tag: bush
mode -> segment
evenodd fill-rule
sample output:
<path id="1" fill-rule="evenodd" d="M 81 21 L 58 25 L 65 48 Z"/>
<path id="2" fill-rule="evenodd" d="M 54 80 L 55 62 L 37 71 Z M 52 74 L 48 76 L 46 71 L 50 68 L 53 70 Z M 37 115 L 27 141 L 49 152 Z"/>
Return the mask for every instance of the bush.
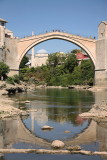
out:
<path id="1" fill-rule="evenodd" d="M 26 67 L 26 63 L 29 62 L 29 58 L 25 56 L 24 56 L 20 64 L 20 68 L 25 68 Z"/>
<path id="2" fill-rule="evenodd" d="M 14 78 L 12 77 L 8 77 L 6 81 L 7 83 L 15 85 L 14 84 Z"/>
<path id="3" fill-rule="evenodd" d="M 20 83 L 20 79 L 18 75 L 15 75 L 11 77 L 8 77 L 6 81 L 7 81 L 7 83 L 11 84 L 15 84 L 15 83 L 19 84 Z"/>
<path id="4" fill-rule="evenodd" d="M 9 66 L 2 62 L 0 62 L 0 78 L 4 77 L 3 78 L 3 81 L 7 76 L 8 71 L 9 73 Z"/>
<path id="5" fill-rule="evenodd" d="M 20 79 L 19 75 L 14 75 L 13 78 L 15 83 L 19 84 L 20 83 Z"/>

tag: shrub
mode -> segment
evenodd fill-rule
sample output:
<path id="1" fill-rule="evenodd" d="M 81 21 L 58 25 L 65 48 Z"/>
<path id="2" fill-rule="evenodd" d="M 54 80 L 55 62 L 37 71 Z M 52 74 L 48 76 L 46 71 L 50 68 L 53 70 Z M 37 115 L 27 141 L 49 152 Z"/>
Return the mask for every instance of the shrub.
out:
<path id="1" fill-rule="evenodd" d="M 7 76 L 8 71 L 9 73 L 9 66 L 2 62 L 0 62 L 0 78 L 4 77 L 3 78 L 4 80 Z"/>
<path id="2" fill-rule="evenodd" d="M 6 82 L 10 84 L 14 84 L 14 78 L 12 77 L 8 77 L 6 81 Z"/>
<path id="3" fill-rule="evenodd" d="M 7 83 L 11 84 L 15 84 L 15 83 L 19 84 L 20 83 L 20 79 L 18 75 L 13 75 L 15 76 L 8 77 L 6 81 L 7 81 Z"/>

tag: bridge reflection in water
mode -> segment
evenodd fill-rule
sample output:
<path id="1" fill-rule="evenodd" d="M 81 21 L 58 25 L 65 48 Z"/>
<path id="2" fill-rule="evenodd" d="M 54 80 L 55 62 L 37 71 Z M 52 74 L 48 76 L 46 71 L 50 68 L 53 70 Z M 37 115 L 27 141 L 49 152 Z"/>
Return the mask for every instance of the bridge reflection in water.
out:
<path id="1" fill-rule="evenodd" d="M 45 139 L 38 137 L 32 133 L 32 132 L 27 129 L 22 120 L 20 117 L 18 117 L 13 119 L 9 118 L 4 120 L 0 120 L 0 148 L 11 148 L 15 147 L 13 145 L 21 142 L 24 143 L 32 144 L 38 146 L 42 148 L 50 148 L 51 144 L 51 142 Z M 86 144 L 90 144 L 93 142 L 98 142 L 99 150 L 100 151 L 107 151 L 107 127 L 106 120 L 102 122 L 100 121 L 96 121 L 92 120 L 87 128 L 85 129 L 79 134 L 73 138 L 71 138 L 64 140 L 64 142 L 67 146 L 72 145 L 77 145 L 77 144 L 81 145 Z M 95 95 L 95 101 L 96 103 L 100 103 L 101 101 L 105 101 L 107 96 L 107 91 L 103 91 L 103 93 L 100 89 L 99 91 L 94 93 Z M 31 126 L 33 132 L 34 129 L 34 116 L 33 118 L 34 113 L 32 111 L 32 122 Z"/>
<path id="2" fill-rule="evenodd" d="M 14 119 L 0 120 L 0 148 L 12 148 L 12 145 L 16 143 L 22 142 L 26 143 L 30 143 L 44 148 L 50 148 L 51 142 L 50 142 L 39 137 L 37 137 L 30 132 L 25 126 L 22 121 L 20 117 L 16 117 L 18 118 Z M 78 145 L 87 144 L 98 141 L 99 143 L 99 150 L 102 151 L 107 151 L 107 144 L 106 146 L 107 138 L 107 126 L 104 122 L 102 123 L 96 124 L 98 123 L 92 120 L 89 126 L 82 132 L 75 137 L 71 139 L 65 140 L 64 141 L 65 144 L 68 145 L 73 145 L 80 144 Z"/>

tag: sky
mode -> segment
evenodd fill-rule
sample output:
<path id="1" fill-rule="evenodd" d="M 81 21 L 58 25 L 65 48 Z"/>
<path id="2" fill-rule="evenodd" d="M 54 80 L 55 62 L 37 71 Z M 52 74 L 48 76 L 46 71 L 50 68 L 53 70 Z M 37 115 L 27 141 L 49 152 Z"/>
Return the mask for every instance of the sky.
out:
<path id="1" fill-rule="evenodd" d="M 98 26 L 101 21 L 107 21 L 107 0 L 0 0 L 0 18 L 2 18 L 8 21 L 7 26 L 7 28 L 13 31 L 15 36 L 21 38 L 25 36 L 29 36 L 32 34 L 32 30 L 36 35 L 43 33 L 52 31 L 54 29 L 62 30 L 68 33 L 79 35 L 84 37 L 88 37 L 92 36 L 97 38 L 98 30 Z M 53 52 L 60 51 L 67 52 L 78 47 L 74 45 L 71 43 L 61 40 L 50 40 L 37 45 L 35 48 L 36 51 L 40 49 L 45 49 L 49 52 Z"/>

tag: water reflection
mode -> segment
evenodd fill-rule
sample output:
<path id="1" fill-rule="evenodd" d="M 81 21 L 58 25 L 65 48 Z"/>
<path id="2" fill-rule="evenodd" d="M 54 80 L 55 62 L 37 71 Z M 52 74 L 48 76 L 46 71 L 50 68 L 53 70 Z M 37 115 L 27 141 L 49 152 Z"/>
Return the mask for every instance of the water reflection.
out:
<path id="1" fill-rule="evenodd" d="M 107 127 L 105 122 L 101 123 L 84 119 L 79 116 L 79 113 L 87 111 L 90 109 L 92 104 L 100 102 L 100 96 L 103 101 L 107 94 L 107 92 L 102 93 L 102 91 L 94 93 L 86 91 L 79 91 L 63 89 L 59 90 L 60 89 L 39 89 L 34 92 L 29 94 L 25 93 L 21 94 L 17 94 L 15 98 L 13 99 L 17 99 L 17 107 L 24 106 L 28 109 L 37 109 L 37 112 L 31 112 L 30 116 L 22 119 L 21 122 L 20 118 L 16 119 L 2 120 L 0 122 L 0 147 L 3 148 L 50 148 L 51 141 L 55 139 L 60 139 L 64 141 L 67 145 L 76 144 L 80 144 L 84 149 L 104 151 L 107 151 L 107 144 L 106 146 L 107 138 Z M 45 132 L 42 131 L 41 128 L 44 125 L 49 125 L 54 127 L 54 130 Z M 29 104 L 21 103 L 26 100 L 30 100 L 32 102 Z M 103 157 L 97 156 L 97 160 L 103 159 Z M 91 156 L 91 159 L 96 160 L 95 156 Z M 69 133 L 64 133 L 65 130 L 69 130 Z M 33 155 L 32 153 L 30 159 L 33 159 Z M 6 158 L 7 160 L 9 156 L 7 153 Z M 47 159 L 51 159 L 50 156 L 47 156 Z M 70 155 L 67 155 L 68 159 L 70 159 Z M 21 159 L 26 159 L 23 155 Z M 42 155 L 40 159 L 43 159 Z M 42 140 L 42 144 L 40 140 Z M 74 157 L 73 159 L 75 159 L 75 155 Z M 90 157 L 86 159 L 90 159 Z"/>
<path id="2" fill-rule="evenodd" d="M 20 142 L 25 142 L 27 143 L 29 139 L 29 146 L 32 142 L 32 138 L 33 137 L 34 138 L 34 135 L 30 132 L 29 131 L 23 124 L 22 119 L 20 117 L 16 117 L 18 118 L 12 119 L 0 120 L 0 148 L 11 148 L 16 144 Z M 85 137 L 83 137 L 85 140 L 87 136 L 90 140 L 90 144 L 92 142 L 99 142 L 99 150 L 102 151 L 107 151 L 107 127 L 106 122 L 102 122 L 92 121 L 91 122 L 88 128 L 87 128 L 82 132 L 72 139 L 68 139 L 69 143 L 71 143 L 72 144 L 74 140 L 79 139 L 80 135 L 82 139 L 82 135 Z M 36 140 L 34 143 L 35 145 L 37 144 L 38 146 L 37 139 L 35 139 L 33 141 Z M 50 145 L 51 143 L 47 141 L 47 144 L 45 143 L 47 148 L 48 143 Z M 81 144 L 85 144 L 84 143 L 80 138 Z M 42 141 L 43 143 L 46 142 L 46 141 Z M 39 144 L 40 146 L 43 144 Z M 65 144 L 67 141 L 66 139 Z M 88 141 L 87 143 L 89 143 L 89 140 Z M 24 132 L 24 136 L 23 134 Z M 31 134 L 32 136 L 31 138 Z M 91 139 L 89 138 L 91 137 Z"/>
<path id="3" fill-rule="evenodd" d="M 81 118 L 78 114 L 82 112 L 87 111 L 89 110 L 91 105 L 95 102 L 93 93 L 88 91 L 77 90 L 61 89 L 36 89 L 35 92 L 28 94 L 26 93 L 22 94 L 18 94 L 17 93 L 16 98 L 19 102 L 18 106 L 24 106 L 28 109 L 35 109 L 38 111 L 36 112 L 32 112 L 28 118 L 29 119 L 24 120 L 24 123 L 29 130 L 32 131 L 33 134 L 38 135 L 38 136 L 51 141 L 55 139 L 64 139 L 75 136 L 81 132 L 86 128 L 87 128 L 90 122 L 89 120 Z M 50 125 L 54 127 L 54 131 L 53 129 L 50 133 L 45 132 L 44 134 L 41 128 L 44 125 Z M 31 101 L 31 103 L 30 104 L 20 103 L 22 102 L 26 100 L 26 99 Z M 68 129 L 69 133 L 70 134 L 65 134 L 66 129 L 67 131 Z"/>
<path id="4" fill-rule="evenodd" d="M 23 128 L 21 123 L 23 123 L 19 120 L 19 116 L 17 119 L 14 119 L 0 120 L 0 148 L 40 148 L 41 144 L 42 145 L 40 142 L 38 143 L 37 139 L 35 140 L 31 138 L 31 136 L 30 132 L 26 131 L 28 132 L 23 132 Z M 69 139 L 69 146 L 71 142 L 72 145 L 74 141 L 80 137 L 80 140 L 81 141 L 80 146 L 81 144 L 83 149 L 96 150 L 103 151 L 107 151 L 107 127 L 106 122 L 95 122 L 94 120 L 94 126 L 93 128 L 89 126 L 89 131 L 88 129 L 88 128 L 82 132 L 81 131 L 81 136 L 80 134 L 73 138 L 74 139 Z M 86 141 L 84 146 L 84 140 L 81 140 L 82 139 L 82 134 L 85 141 L 86 139 L 87 136 L 87 144 Z M 1 154 L 0 156 L 2 157 L 5 155 Z M 89 137 L 89 132 L 91 132 L 90 136 Z M 44 147 L 42 146 L 41 148 L 45 148 L 45 145 Z M 25 127 L 24 131 L 27 129 Z M 86 130 L 87 130 L 88 130 L 87 133 Z M 35 143 L 32 142 L 35 141 Z M 97 146 L 96 144 L 97 141 Z M 96 128 L 95 126 L 96 124 Z M 86 133 L 85 135 L 85 131 Z M 87 134 L 88 132 L 88 136 Z M 67 143 L 66 141 L 65 143 Z M 106 158 L 105 156 L 104 158 Z M 7 157 L 6 159 L 8 159 Z M 79 141 L 78 142 L 79 144 Z M 50 143 L 49 144 L 50 146 Z"/>

